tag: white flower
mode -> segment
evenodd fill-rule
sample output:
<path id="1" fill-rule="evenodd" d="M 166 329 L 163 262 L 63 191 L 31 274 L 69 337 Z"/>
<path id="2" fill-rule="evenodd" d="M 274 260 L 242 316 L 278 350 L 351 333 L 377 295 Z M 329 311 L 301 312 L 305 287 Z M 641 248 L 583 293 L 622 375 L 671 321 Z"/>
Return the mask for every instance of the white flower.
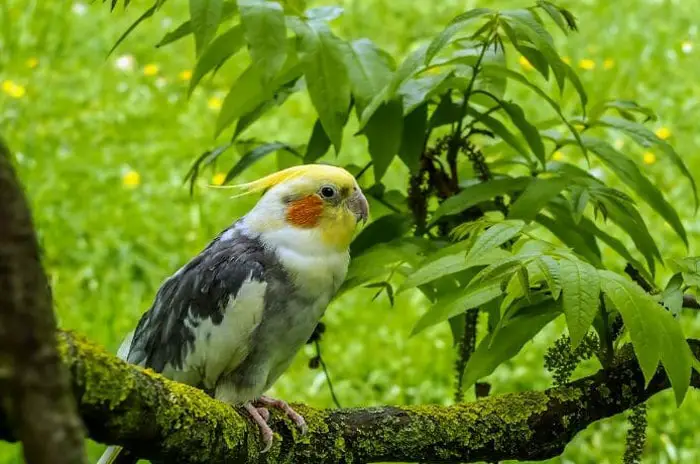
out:
<path id="1" fill-rule="evenodd" d="M 693 46 L 692 42 L 688 41 L 684 41 L 682 44 L 682 51 L 687 54 L 693 51 Z"/>
<path id="2" fill-rule="evenodd" d="M 123 55 L 116 58 L 115 63 L 115 67 L 120 70 L 125 71 L 131 71 L 134 66 L 134 60 L 133 56 L 129 55 Z"/>
<path id="3" fill-rule="evenodd" d="M 87 5 L 84 5 L 86 4 L 79 2 L 77 2 L 72 5 L 72 12 L 77 15 L 81 16 L 87 13 Z"/>

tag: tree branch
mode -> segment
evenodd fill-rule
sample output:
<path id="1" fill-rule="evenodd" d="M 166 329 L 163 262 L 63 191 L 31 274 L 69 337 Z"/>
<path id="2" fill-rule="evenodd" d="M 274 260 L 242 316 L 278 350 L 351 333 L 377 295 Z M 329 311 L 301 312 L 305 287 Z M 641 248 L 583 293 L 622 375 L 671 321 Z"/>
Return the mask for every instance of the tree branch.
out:
<path id="1" fill-rule="evenodd" d="M 596 421 L 619 413 L 644 402 L 651 396 L 669 387 L 668 379 L 661 368 L 645 389 L 642 374 L 630 350 L 609 369 L 559 387 L 539 392 L 512 393 L 447 407 L 433 405 L 324 410 L 298 405 L 298 410 L 307 418 L 309 433 L 301 438 L 294 426 L 274 411 L 270 423 L 278 435 L 270 452 L 261 456 L 257 429 L 232 408 L 209 397 L 199 390 L 170 381 L 150 371 L 131 366 L 75 335 L 62 332 L 59 337 L 62 355 L 72 374 L 73 387 L 80 403 L 80 410 L 91 437 L 100 442 L 123 445 L 144 458 L 182 463 L 267 462 L 292 463 L 332 463 L 406 461 L 439 462 L 467 462 L 515 459 L 538 460 L 560 455 L 574 435 Z M 0 438 L 12 439 L 6 418 L 0 415 Z M 694 355 L 700 356 L 700 341 L 690 340 Z M 692 384 L 700 387 L 700 376 L 693 372 Z"/>
<path id="2" fill-rule="evenodd" d="M 57 351 L 55 333 L 56 327 L 48 281 L 41 265 L 39 249 L 29 208 L 13 168 L 9 151 L 0 139 L 0 393 L 0 408 L 6 416 L 18 437 L 23 443 L 23 451 L 27 464 L 80 464 L 86 461 L 83 451 L 83 430 L 70 389 L 68 375 Z"/>

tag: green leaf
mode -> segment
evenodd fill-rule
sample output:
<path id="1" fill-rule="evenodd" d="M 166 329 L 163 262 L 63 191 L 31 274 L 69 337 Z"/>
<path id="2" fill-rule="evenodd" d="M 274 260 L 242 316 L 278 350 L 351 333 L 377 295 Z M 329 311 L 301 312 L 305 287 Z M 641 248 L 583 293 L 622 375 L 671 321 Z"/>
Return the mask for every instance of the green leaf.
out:
<path id="1" fill-rule="evenodd" d="M 486 15 L 493 13 L 493 10 L 486 8 L 475 8 L 455 17 L 443 31 L 435 37 L 428 47 L 425 54 L 424 61 L 426 65 L 430 63 L 435 56 L 448 44 L 452 37 L 465 27 L 472 21 Z"/>
<path id="2" fill-rule="evenodd" d="M 488 265 L 511 255 L 510 253 L 500 248 L 495 248 L 481 256 L 476 260 L 467 261 L 465 251 L 466 243 L 460 242 L 454 246 L 454 254 L 449 254 L 429 261 L 421 266 L 406 278 L 399 290 L 399 292 L 431 282 L 439 278 L 465 270 L 474 267 Z"/>
<path id="3" fill-rule="evenodd" d="M 427 328 L 451 318 L 470 309 L 478 307 L 498 297 L 502 294 L 500 283 L 497 282 L 468 291 L 460 290 L 454 294 L 447 295 L 443 298 L 438 300 L 418 321 L 411 332 L 411 336 L 419 333 Z"/>
<path id="4" fill-rule="evenodd" d="M 230 29 L 213 40 L 200 55 L 198 59 L 191 79 L 188 93 L 191 95 L 192 92 L 203 77 L 211 71 L 220 67 L 229 58 L 238 52 L 243 45 L 243 32 L 239 26 L 235 26 Z"/>
<path id="5" fill-rule="evenodd" d="M 514 124 L 521 132 L 525 138 L 533 153 L 541 163 L 544 168 L 546 162 L 545 158 L 544 145 L 541 139 L 538 129 L 528 121 L 521 107 L 515 103 L 503 101 L 502 100 L 501 105 L 508 114 Z"/>
<path id="6" fill-rule="evenodd" d="M 156 44 L 156 48 L 159 48 L 181 39 L 192 33 L 192 22 L 188 20 L 179 25 L 175 30 L 169 32 Z M 238 6 L 236 1 L 224 1 L 221 16 L 221 20 L 222 22 L 233 17 L 238 14 Z"/>
<path id="7" fill-rule="evenodd" d="M 302 63 L 311 100 L 318 113 L 322 125 L 335 148 L 336 152 L 340 151 L 342 140 L 342 133 L 347 119 L 351 101 L 351 85 L 346 65 L 352 52 L 350 47 L 346 42 L 334 35 L 326 24 L 318 21 L 310 21 L 302 37 L 301 46 L 303 52 Z"/>
<path id="8" fill-rule="evenodd" d="M 543 214 L 538 214 L 535 219 L 540 224 L 549 230 L 560 240 L 567 246 L 572 248 L 575 252 L 584 257 L 588 262 L 597 267 L 602 267 L 600 250 L 594 236 L 581 234 L 577 229 L 573 221 L 569 224 L 559 219 L 555 220 Z"/>
<path id="9" fill-rule="evenodd" d="M 359 255 L 376 244 L 388 242 L 404 235 L 409 232 L 412 226 L 412 221 L 410 217 L 404 214 L 390 214 L 382 217 L 374 221 L 364 228 L 360 233 L 353 241 L 350 248 L 350 255 L 354 257 Z"/>
<path id="10" fill-rule="evenodd" d="M 310 20 L 318 20 L 322 21 L 329 22 L 339 17 L 344 13 L 344 9 L 339 6 L 321 6 L 309 9 L 305 12 L 305 16 Z"/>
<path id="11" fill-rule="evenodd" d="M 223 0 L 189 0 L 189 7 L 191 28 L 195 38 L 195 47 L 198 56 L 204 48 L 216 34 L 223 12 Z"/>
<path id="12" fill-rule="evenodd" d="M 330 139 L 323 128 L 321 122 L 317 119 L 314 125 L 310 139 L 307 145 L 306 153 L 304 159 L 305 164 L 312 163 L 323 156 L 327 152 L 330 147 L 331 143 Z"/>
<path id="13" fill-rule="evenodd" d="M 693 357 L 679 323 L 671 314 L 638 286 L 629 280 L 610 271 L 599 271 L 602 288 L 608 298 L 620 313 L 632 339 L 633 347 L 647 384 L 653 377 L 660 359 L 668 376 L 674 391 L 677 403 L 680 405 L 688 388 L 693 361 Z"/>
<path id="14" fill-rule="evenodd" d="M 489 375 L 500 365 L 518 354 L 525 344 L 534 338 L 542 329 L 559 315 L 557 311 L 558 304 L 548 300 L 534 307 L 526 308 L 532 310 L 514 318 L 500 327 L 497 331 L 486 335 L 468 361 L 463 380 L 463 388 L 468 389 L 480 379 Z"/>
<path id="15" fill-rule="evenodd" d="M 502 245 L 513 238 L 521 232 L 525 226 L 525 222 L 518 220 L 507 220 L 493 225 L 482 233 L 478 235 L 467 254 L 466 261 L 477 261 L 493 249 Z"/>
<path id="16" fill-rule="evenodd" d="M 565 79 L 567 72 L 563 62 L 556 51 L 551 36 L 530 10 L 515 10 L 505 11 L 501 13 L 515 30 L 516 32 L 521 33 L 529 39 L 542 54 L 546 59 L 554 74 L 560 89 L 563 90 Z"/>
<path id="17" fill-rule="evenodd" d="M 531 181 L 521 195 L 515 201 L 511 206 L 508 216 L 511 219 L 521 219 L 525 221 L 531 221 L 547 203 L 569 185 L 570 181 L 562 177 L 553 177 L 551 178 L 536 178 Z"/>
<path id="18" fill-rule="evenodd" d="M 392 100 L 382 105 L 374 114 L 363 130 L 369 141 L 369 151 L 372 158 L 375 177 L 375 181 L 379 182 L 386 172 L 394 157 L 398 152 L 402 140 L 403 122 L 403 108 L 400 100 Z"/>
<path id="19" fill-rule="evenodd" d="M 543 274 L 554 300 L 558 299 L 562 291 L 562 285 L 561 272 L 559 264 L 555 259 L 549 256 L 543 255 L 535 259 L 534 262 Z"/>
<path id="20" fill-rule="evenodd" d="M 431 224 L 433 224 L 443 216 L 457 214 L 469 208 L 478 204 L 492 199 L 497 196 L 524 189 L 531 181 L 532 177 L 518 177 L 514 178 L 502 178 L 474 184 L 464 188 L 461 192 L 445 200 L 432 215 Z"/>
<path id="21" fill-rule="evenodd" d="M 655 113 L 651 108 L 642 106 L 634 101 L 628 100 L 606 100 L 593 107 L 588 118 L 592 120 L 598 119 L 606 110 L 613 109 L 617 111 L 621 116 L 626 117 L 631 114 L 640 114 L 644 116 L 646 121 L 656 121 L 657 117 Z"/>
<path id="22" fill-rule="evenodd" d="M 403 108 L 404 114 L 409 114 L 420 105 L 427 102 L 439 88 L 452 74 L 450 73 L 443 73 L 445 74 L 432 75 L 410 79 L 404 82 L 397 92 L 403 97 Z"/>
<path id="23" fill-rule="evenodd" d="M 688 168 L 683 160 L 669 143 L 661 139 L 653 132 L 641 124 L 636 122 L 614 117 L 605 116 L 591 123 L 592 126 L 601 125 L 617 129 L 627 134 L 640 145 L 644 147 L 648 147 L 655 146 L 661 149 L 671 160 L 689 181 L 692 188 L 696 210 L 699 208 L 697 187 L 694 179 Z"/>
<path id="24" fill-rule="evenodd" d="M 287 53 L 287 35 L 284 11 L 279 2 L 263 0 L 238 0 L 242 25 L 246 41 L 249 46 L 252 63 L 256 66 L 264 85 L 268 83 L 278 74 L 285 64 Z"/>
<path id="25" fill-rule="evenodd" d="M 228 183 L 246 170 L 253 164 L 266 156 L 279 150 L 284 150 L 299 157 L 300 156 L 293 148 L 286 144 L 278 142 L 274 142 L 259 146 L 243 155 L 227 174 L 224 183 Z"/>
<path id="26" fill-rule="evenodd" d="M 402 135 L 399 151 L 399 157 L 404 163 L 412 174 L 417 172 L 419 168 L 421 156 L 425 146 L 427 134 L 427 124 L 428 104 L 422 104 L 410 113 L 404 116 Z"/>
<path id="27" fill-rule="evenodd" d="M 279 88 L 281 84 L 285 84 L 299 77 L 302 71 L 295 56 L 289 54 L 286 66 L 275 81 L 270 86 L 264 87 L 256 67 L 251 65 L 242 73 L 234 83 L 225 98 L 217 119 L 216 130 L 217 135 L 239 118 L 256 110 L 267 101 L 273 98 L 275 90 Z"/>
<path id="28" fill-rule="evenodd" d="M 677 212 L 670 203 L 666 200 L 661 192 L 640 170 L 637 164 L 602 140 L 588 136 L 582 136 L 583 142 L 589 150 L 595 154 L 627 185 L 631 188 L 669 224 L 684 242 L 687 247 L 688 241 L 686 232 Z"/>
<path id="29" fill-rule="evenodd" d="M 502 122 L 484 113 L 480 113 L 472 108 L 467 108 L 467 113 L 473 116 L 474 120 L 473 124 L 479 123 L 483 125 L 506 143 L 512 147 L 527 160 L 531 160 L 529 153 L 522 143 L 520 139 L 510 132 Z"/>
<path id="30" fill-rule="evenodd" d="M 598 312 L 600 288 L 599 278 L 596 269 L 586 262 L 575 260 L 562 260 L 560 264 L 562 291 L 562 305 L 571 339 L 572 350 L 578 346 L 586 334 Z"/>
<path id="31" fill-rule="evenodd" d="M 545 11 L 559 27 L 565 34 L 568 34 L 570 27 L 561 11 L 559 7 L 548 1 L 538 0 L 537 5 Z"/>
<path id="32" fill-rule="evenodd" d="M 352 92 L 354 96 L 357 110 L 359 117 L 369 104 L 382 90 L 390 80 L 394 64 L 392 58 L 380 49 L 370 39 L 360 39 L 351 42 L 350 47 L 349 61 L 347 65 Z"/>
<path id="33" fill-rule="evenodd" d="M 678 315 L 682 309 L 684 295 L 683 288 L 684 281 L 683 280 L 682 274 L 678 273 L 673 275 L 669 280 L 666 287 L 661 295 L 661 302 L 671 313 L 674 316 Z"/>
<path id="34" fill-rule="evenodd" d="M 579 143 L 585 156 L 587 157 L 587 151 L 581 140 L 580 134 L 578 132 L 569 121 L 562 112 L 560 106 L 540 88 L 536 85 L 530 82 L 525 76 L 502 65 L 497 65 L 487 64 L 482 67 L 491 73 L 504 75 L 506 78 L 511 79 L 526 86 L 532 90 L 548 103 L 552 109 L 556 112 L 560 119 L 567 127 L 573 136 Z"/>
<path id="35" fill-rule="evenodd" d="M 429 127 L 431 130 L 440 126 L 455 123 L 464 118 L 461 106 L 453 101 L 450 93 L 449 92 L 442 95 L 439 103 L 431 115 L 429 122 Z"/>
<path id="36" fill-rule="evenodd" d="M 287 100 L 289 96 L 303 88 L 303 83 L 299 75 L 294 75 L 290 81 L 285 83 L 277 89 L 269 99 L 262 102 L 252 111 L 241 116 L 238 120 L 234 134 L 233 139 L 235 139 L 246 129 L 255 122 L 273 107 L 282 105 Z"/>

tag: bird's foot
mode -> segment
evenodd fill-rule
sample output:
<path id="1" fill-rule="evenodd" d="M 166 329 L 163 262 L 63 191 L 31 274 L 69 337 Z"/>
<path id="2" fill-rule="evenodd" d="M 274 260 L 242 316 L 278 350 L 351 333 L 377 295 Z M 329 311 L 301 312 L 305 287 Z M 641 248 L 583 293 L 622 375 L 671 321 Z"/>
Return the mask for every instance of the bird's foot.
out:
<path id="1" fill-rule="evenodd" d="M 303 436 L 307 431 L 307 426 L 304 418 L 291 407 L 287 402 L 269 397 L 265 396 L 261 396 L 255 403 L 260 406 L 265 407 L 273 407 L 282 410 L 294 423 L 300 430 L 300 432 Z"/>
<path id="2" fill-rule="evenodd" d="M 267 423 L 269 419 L 269 412 L 267 409 L 254 406 L 252 403 L 248 402 L 244 404 L 244 408 L 256 424 L 259 426 L 264 446 L 260 453 L 266 453 L 271 448 L 273 440 L 273 431 Z"/>

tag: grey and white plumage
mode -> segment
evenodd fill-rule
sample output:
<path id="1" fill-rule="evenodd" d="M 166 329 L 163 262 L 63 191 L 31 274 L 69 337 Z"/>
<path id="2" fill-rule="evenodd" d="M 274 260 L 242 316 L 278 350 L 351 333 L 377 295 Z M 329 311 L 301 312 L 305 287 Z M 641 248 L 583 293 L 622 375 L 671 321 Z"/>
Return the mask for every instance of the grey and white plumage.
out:
<path id="1" fill-rule="evenodd" d="M 267 191 L 251 211 L 217 236 L 210 244 L 162 284 L 151 307 L 141 318 L 134 332 L 125 338 L 117 355 L 133 364 L 153 369 L 171 379 L 203 389 L 219 400 L 234 405 L 243 405 L 261 429 L 266 450 L 271 445 L 272 431 L 266 424 L 265 411 L 251 404 L 258 400 L 262 405 L 282 408 L 298 425 L 304 426 L 303 419 L 284 402 L 267 398 L 262 395 L 290 365 L 297 351 L 308 340 L 330 301 L 344 281 L 349 262 L 349 244 L 355 224 L 367 218 L 367 203 L 353 177 L 342 169 L 325 166 L 313 168 L 310 174 L 301 167 L 290 176 L 265 186 Z M 111 446 L 98 463 L 133 462 L 133 458 Z M 331 188 L 333 197 L 326 195 Z"/>

